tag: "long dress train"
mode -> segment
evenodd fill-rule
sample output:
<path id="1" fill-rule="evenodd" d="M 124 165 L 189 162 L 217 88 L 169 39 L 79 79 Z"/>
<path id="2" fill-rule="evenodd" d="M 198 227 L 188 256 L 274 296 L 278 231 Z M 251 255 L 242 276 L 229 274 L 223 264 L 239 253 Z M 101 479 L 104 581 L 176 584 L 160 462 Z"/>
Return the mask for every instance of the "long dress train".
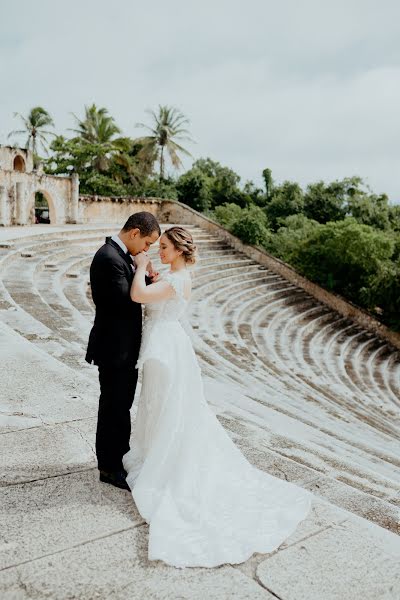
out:
<path id="1" fill-rule="evenodd" d="M 128 473 L 127 480 L 139 512 L 149 525 L 148 559 L 158 559 L 176 567 L 212 567 L 226 563 L 234 564 L 243 562 L 255 552 L 266 553 L 273 551 L 290 535 L 307 515 L 311 506 L 311 493 L 295 485 L 270 475 L 252 466 L 231 439 L 208 405 L 204 395 L 201 372 L 190 340 L 179 320 L 188 305 L 183 292 L 191 275 L 185 270 L 165 275 L 175 292 L 174 297 L 166 301 L 147 305 L 138 368 L 143 368 L 142 387 L 132 434 L 131 449 L 123 456 L 123 465 Z"/>

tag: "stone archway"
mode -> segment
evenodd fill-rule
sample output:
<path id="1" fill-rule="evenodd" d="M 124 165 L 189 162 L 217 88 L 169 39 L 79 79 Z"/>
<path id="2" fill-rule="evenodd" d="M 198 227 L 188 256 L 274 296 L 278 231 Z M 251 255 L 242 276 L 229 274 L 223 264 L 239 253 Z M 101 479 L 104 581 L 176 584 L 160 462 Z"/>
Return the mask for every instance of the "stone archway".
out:
<path id="1" fill-rule="evenodd" d="M 16 155 L 13 162 L 13 167 L 14 171 L 20 172 L 24 173 L 26 171 L 26 167 L 25 162 L 22 156 L 20 155 Z"/>
<path id="2" fill-rule="evenodd" d="M 50 221 L 49 205 L 46 198 L 42 192 L 35 192 L 34 197 L 35 195 L 34 210 L 34 223 L 46 224 L 51 222 Z"/>
<path id="3" fill-rule="evenodd" d="M 50 224 L 57 224 L 57 214 L 56 209 L 55 202 L 51 194 L 47 190 L 40 188 L 35 190 L 34 195 L 33 211 L 33 215 L 35 214 L 36 202 L 36 195 L 41 194 L 47 203 L 48 207 L 49 214 Z M 33 223 L 36 223 L 35 219 L 33 216 Z"/>

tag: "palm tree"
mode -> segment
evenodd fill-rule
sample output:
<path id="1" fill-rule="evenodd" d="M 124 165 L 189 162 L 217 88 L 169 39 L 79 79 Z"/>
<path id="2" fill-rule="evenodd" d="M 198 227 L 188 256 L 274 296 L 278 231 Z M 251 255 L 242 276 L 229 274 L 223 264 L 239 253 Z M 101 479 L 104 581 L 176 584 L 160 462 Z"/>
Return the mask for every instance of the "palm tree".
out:
<path id="1" fill-rule="evenodd" d="M 85 116 L 83 120 L 80 120 L 74 113 L 73 115 L 76 120 L 78 125 L 78 129 L 71 129 L 80 137 L 84 140 L 90 143 L 106 143 L 111 141 L 114 136 L 121 133 L 120 129 L 116 124 L 113 117 L 108 114 L 108 110 L 105 108 L 98 108 L 94 103 L 90 106 L 85 106 Z"/>
<path id="2" fill-rule="evenodd" d="M 177 152 L 190 156 L 192 155 L 184 148 L 178 144 L 176 140 L 193 141 L 189 136 L 189 131 L 183 127 L 190 122 L 177 108 L 159 105 L 158 115 L 155 111 L 149 110 L 145 111 L 152 116 L 154 125 L 150 126 L 140 123 L 135 126 L 147 129 L 152 134 L 138 139 L 138 141 L 144 145 L 140 154 L 145 158 L 152 154 L 160 164 L 160 180 L 164 179 L 165 165 L 165 152 L 167 152 L 174 167 L 178 169 L 182 166 L 182 162 Z"/>
<path id="3" fill-rule="evenodd" d="M 143 146 L 130 138 L 121 137 L 115 140 L 114 145 L 117 152 L 113 155 L 110 164 L 110 171 L 114 179 L 120 183 L 125 183 L 127 178 L 131 184 L 136 184 L 145 179 L 153 172 L 153 165 L 156 157 L 147 156 L 149 157 L 139 157 L 140 150 Z"/>
<path id="4" fill-rule="evenodd" d="M 18 116 L 22 121 L 24 125 L 24 129 L 11 131 L 8 135 L 8 138 L 14 135 L 28 135 L 25 145 L 25 148 L 32 151 L 35 164 L 37 163 L 38 155 L 38 148 L 40 144 L 44 151 L 48 155 L 46 136 L 55 134 L 43 128 L 50 126 L 53 127 L 54 123 L 52 118 L 48 112 L 42 107 L 38 106 L 31 109 L 27 117 L 25 117 L 19 113 L 14 113 L 14 116 Z"/>
<path id="5" fill-rule="evenodd" d="M 100 171 L 106 171 L 109 166 L 109 159 L 115 152 L 119 152 L 118 139 L 114 137 L 122 132 L 116 124 L 113 117 L 109 115 L 106 108 L 98 108 L 94 103 L 90 106 L 85 106 L 85 115 L 82 121 L 76 115 L 72 113 L 77 123 L 78 129 L 70 129 L 77 134 L 77 138 L 90 144 L 97 145 L 99 152 L 93 162 L 93 166 Z"/>

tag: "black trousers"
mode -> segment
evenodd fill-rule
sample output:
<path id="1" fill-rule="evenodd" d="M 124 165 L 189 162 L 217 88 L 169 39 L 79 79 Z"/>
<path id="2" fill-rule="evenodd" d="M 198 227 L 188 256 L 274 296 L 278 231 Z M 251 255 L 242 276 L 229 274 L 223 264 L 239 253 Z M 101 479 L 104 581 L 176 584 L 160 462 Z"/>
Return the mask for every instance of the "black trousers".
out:
<path id="1" fill-rule="evenodd" d="M 131 429 L 130 409 L 133 403 L 138 376 L 138 371 L 131 366 L 120 368 L 105 366 L 99 366 L 100 393 L 96 437 L 96 453 L 99 470 L 112 471 L 123 469 L 122 457 L 130 448 L 129 444 Z"/>

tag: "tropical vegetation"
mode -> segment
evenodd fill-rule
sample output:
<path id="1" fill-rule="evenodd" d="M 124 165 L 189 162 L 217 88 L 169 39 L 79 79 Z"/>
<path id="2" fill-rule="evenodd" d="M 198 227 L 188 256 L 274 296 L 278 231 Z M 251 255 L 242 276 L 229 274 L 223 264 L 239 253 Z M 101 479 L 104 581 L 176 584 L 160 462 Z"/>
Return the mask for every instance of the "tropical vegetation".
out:
<path id="1" fill-rule="evenodd" d="M 367 310 L 391 328 L 400 331 L 400 205 L 391 205 L 386 194 L 374 194 L 360 177 L 349 177 L 329 182 L 315 181 L 303 188 L 298 182 L 287 180 L 277 185 L 268 166 L 261 173 L 262 186 L 250 181 L 242 183 L 240 176 L 227 166 L 209 158 L 197 158 L 186 172 L 178 173 L 183 166 L 182 158 L 191 156 L 182 143 L 191 142 L 187 119 L 177 108 L 160 105 L 157 111 L 148 111 L 150 122 L 136 126 L 146 129 L 147 136 L 135 137 L 125 136 L 106 108 L 93 104 L 85 107 L 82 118 L 73 114 L 74 124 L 69 138 L 47 130 L 54 125 L 51 115 L 41 107 L 34 107 L 26 117 L 16 113 L 23 123 L 24 129 L 13 131 L 10 135 L 24 135 L 26 147 L 32 150 L 37 164 L 40 152 L 51 155 L 41 159 L 47 172 L 55 174 L 78 172 L 81 193 L 111 196 L 149 196 L 177 199 L 219 223 L 248 244 L 255 245 L 293 266 L 297 271 L 330 291 L 338 293 Z"/>

